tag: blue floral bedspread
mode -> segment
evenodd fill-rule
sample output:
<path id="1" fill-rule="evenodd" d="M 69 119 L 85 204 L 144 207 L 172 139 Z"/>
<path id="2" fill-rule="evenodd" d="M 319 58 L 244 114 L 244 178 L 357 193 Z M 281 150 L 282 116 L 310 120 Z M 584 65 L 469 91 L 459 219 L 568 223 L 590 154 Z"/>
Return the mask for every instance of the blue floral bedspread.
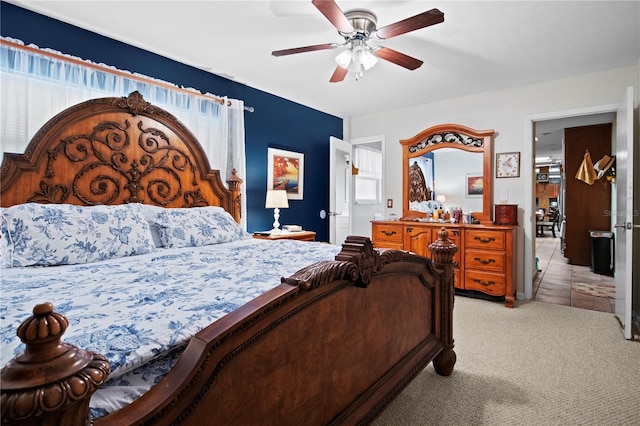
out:
<path id="1" fill-rule="evenodd" d="M 63 341 L 104 354 L 112 365 L 108 383 L 115 387 L 128 386 L 127 391 L 106 389 L 103 393 L 109 398 L 131 401 L 144 391 L 135 387 L 147 388 L 159 380 L 180 355 L 173 348 L 182 349 L 193 335 L 211 323 L 280 283 L 280 277 L 291 275 L 303 267 L 322 260 L 332 260 L 341 247 L 322 243 L 287 240 L 266 241 L 253 238 L 234 242 L 200 247 L 161 250 L 148 254 L 107 260 L 89 264 L 1 269 L 0 320 L 1 366 L 24 348 L 16 334 L 17 328 L 31 313 L 35 304 L 51 301 L 56 310 L 68 318 L 69 326 L 63 337 Z M 111 401 L 93 413 L 100 415 L 116 408 L 118 401 Z M 139 367 L 155 360 L 146 370 Z"/>

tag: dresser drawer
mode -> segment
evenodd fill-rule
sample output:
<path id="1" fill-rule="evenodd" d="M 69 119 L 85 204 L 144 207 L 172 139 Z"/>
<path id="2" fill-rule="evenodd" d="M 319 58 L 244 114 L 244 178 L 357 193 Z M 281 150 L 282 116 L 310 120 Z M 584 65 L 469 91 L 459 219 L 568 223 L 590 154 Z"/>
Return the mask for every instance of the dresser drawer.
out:
<path id="1" fill-rule="evenodd" d="M 397 250 L 403 250 L 404 248 L 402 243 L 383 241 L 376 241 L 373 243 L 373 247 L 376 248 L 392 249 Z"/>
<path id="2" fill-rule="evenodd" d="M 504 274 L 493 273 L 489 272 L 483 272 L 471 270 L 465 270 L 465 290 L 475 290 L 495 296 L 501 296 L 505 295 L 505 279 Z"/>
<path id="3" fill-rule="evenodd" d="M 373 237 L 374 241 L 379 242 L 385 241 L 386 242 L 395 242 L 401 245 L 403 244 L 403 228 L 401 224 L 396 225 L 382 224 L 374 224 L 373 231 Z"/>
<path id="4" fill-rule="evenodd" d="M 465 254 L 465 268 L 470 269 L 479 269 L 485 271 L 505 272 L 505 268 L 506 256 L 504 252 L 492 251 L 471 250 L 467 250 Z"/>
<path id="5" fill-rule="evenodd" d="M 473 248 L 496 250 L 505 250 L 505 233 L 502 231 L 497 231 L 473 229 L 467 229 L 465 233 L 465 248 L 468 249 L 475 249 Z"/>

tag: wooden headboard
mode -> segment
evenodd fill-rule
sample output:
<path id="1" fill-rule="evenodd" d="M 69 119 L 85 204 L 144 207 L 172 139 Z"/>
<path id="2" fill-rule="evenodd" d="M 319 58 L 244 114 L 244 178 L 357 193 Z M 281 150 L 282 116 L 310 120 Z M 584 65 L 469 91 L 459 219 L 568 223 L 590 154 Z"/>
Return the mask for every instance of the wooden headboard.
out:
<path id="1" fill-rule="evenodd" d="M 126 97 L 112 97 L 89 100 L 68 108 L 52 118 L 36 133 L 23 154 L 5 153 L 1 168 L 0 183 L 0 205 L 4 207 L 30 202 L 83 205 L 118 204 L 136 202 L 167 207 L 191 207 L 213 205 L 224 207 L 239 223 L 240 219 L 240 179 L 233 173 L 228 181 L 229 189 L 224 186 L 218 170 L 212 170 L 203 148 L 193 134 L 172 114 L 145 101 L 137 90 Z"/>

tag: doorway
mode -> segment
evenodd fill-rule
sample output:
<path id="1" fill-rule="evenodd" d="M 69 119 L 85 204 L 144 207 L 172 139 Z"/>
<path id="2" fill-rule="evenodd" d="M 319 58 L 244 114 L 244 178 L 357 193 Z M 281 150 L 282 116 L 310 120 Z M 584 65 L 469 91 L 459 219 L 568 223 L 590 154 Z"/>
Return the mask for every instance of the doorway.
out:
<path id="1" fill-rule="evenodd" d="M 384 177 L 385 157 L 385 139 L 383 135 L 354 139 L 349 142 L 344 141 L 334 137 L 330 137 L 329 209 L 330 243 L 341 244 L 348 235 L 358 235 L 371 237 L 371 220 L 385 218 L 385 206 L 390 207 L 385 201 L 385 181 Z"/>
<path id="2" fill-rule="evenodd" d="M 378 135 L 369 137 L 352 139 L 351 143 L 354 150 L 354 193 L 352 211 L 352 234 L 371 237 L 372 228 L 371 221 L 375 219 L 386 219 L 385 182 L 384 172 L 385 168 L 385 135 Z M 376 154 L 373 159 L 370 155 L 362 155 L 367 153 Z"/>
<path id="3" fill-rule="evenodd" d="M 576 171 L 574 165 L 565 167 L 565 129 L 572 128 L 589 129 L 585 127 L 614 122 L 615 114 L 607 105 L 601 111 L 593 111 L 589 113 L 561 114 L 556 118 L 533 120 L 533 151 L 535 158 L 533 165 L 533 203 L 535 214 L 535 230 L 532 234 L 534 240 L 533 247 L 533 256 L 536 260 L 532 274 L 531 289 L 532 299 L 546 302 L 611 313 L 615 312 L 615 279 L 611 276 L 594 273 L 589 266 L 569 264 L 565 256 L 566 242 L 565 201 L 567 197 L 567 179 L 572 179 Z M 615 204 L 615 198 L 610 201 Z"/>

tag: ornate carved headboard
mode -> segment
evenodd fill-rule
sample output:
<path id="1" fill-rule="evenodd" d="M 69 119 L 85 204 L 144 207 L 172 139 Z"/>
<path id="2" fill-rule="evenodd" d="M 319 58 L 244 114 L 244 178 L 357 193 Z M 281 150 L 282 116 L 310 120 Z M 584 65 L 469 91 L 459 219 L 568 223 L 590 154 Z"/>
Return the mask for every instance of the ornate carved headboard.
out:
<path id="1" fill-rule="evenodd" d="M 48 121 L 33 137 L 24 154 L 5 154 L 0 175 L 0 204 L 4 207 L 28 202 L 73 204 L 78 205 L 117 204 L 136 202 L 171 207 L 192 207 L 210 205 L 220 206 L 231 213 L 236 220 L 240 221 L 240 184 L 242 180 L 233 174 L 228 181 L 229 189 L 224 186 L 218 170 L 211 170 L 208 160 L 200 144 L 193 134 L 170 113 L 145 101 L 137 91 L 126 97 L 103 98 L 86 101 L 66 109 Z"/>

